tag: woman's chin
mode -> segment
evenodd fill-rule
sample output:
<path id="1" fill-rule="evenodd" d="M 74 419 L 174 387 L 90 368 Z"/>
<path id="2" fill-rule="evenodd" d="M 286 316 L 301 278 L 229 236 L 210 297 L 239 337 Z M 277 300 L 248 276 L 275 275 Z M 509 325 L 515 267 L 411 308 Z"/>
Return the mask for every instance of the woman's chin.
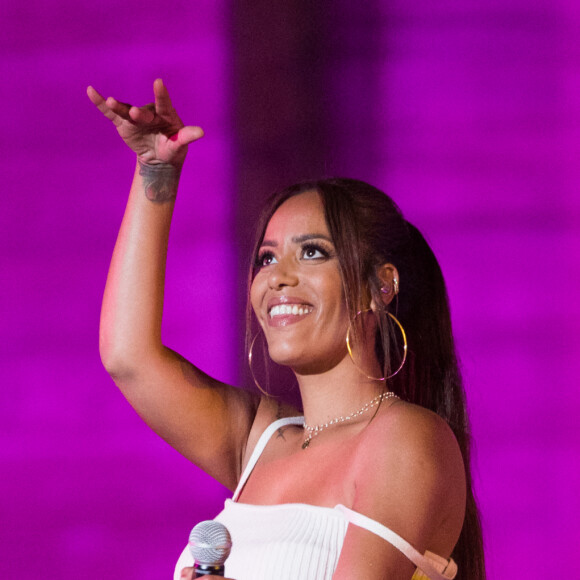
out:
<path id="1" fill-rule="evenodd" d="M 271 345 L 269 349 L 269 356 L 272 361 L 278 365 L 286 367 L 299 374 L 303 374 L 303 372 L 314 364 L 316 364 L 316 359 L 301 350 L 296 349 L 286 345 Z"/>
<path id="2" fill-rule="evenodd" d="M 272 361 L 278 365 L 286 367 L 290 369 L 295 373 L 299 375 L 306 375 L 321 374 L 330 370 L 340 363 L 341 357 L 337 356 L 319 357 L 308 355 L 303 352 L 298 353 L 291 350 L 281 349 L 276 349 L 270 348 L 269 355 Z"/>
<path id="3" fill-rule="evenodd" d="M 304 357 L 299 353 L 293 352 L 293 349 L 283 348 L 275 348 L 269 347 L 269 356 L 272 361 L 277 364 L 283 366 L 294 368 L 295 365 L 300 364 L 300 361 L 304 361 Z"/>

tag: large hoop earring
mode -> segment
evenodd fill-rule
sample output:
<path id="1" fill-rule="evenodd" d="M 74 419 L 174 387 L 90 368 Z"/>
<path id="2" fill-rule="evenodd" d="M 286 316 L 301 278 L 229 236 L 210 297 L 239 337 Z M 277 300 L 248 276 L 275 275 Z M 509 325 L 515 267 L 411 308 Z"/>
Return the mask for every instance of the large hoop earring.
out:
<path id="1" fill-rule="evenodd" d="M 353 323 L 360 314 L 370 310 L 358 311 L 348 328 L 346 338 L 347 350 L 352 361 L 355 366 L 363 375 L 372 380 L 385 381 L 391 379 L 399 373 L 405 364 L 407 356 L 407 348 L 408 346 L 406 334 L 402 325 L 398 319 L 392 314 L 387 312 L 388 316 L 394 321 L 400 330 L 404 341 L 403 352 L 403 358 L 397 370 L 387 377 L 374 377 L 367 375 L 359 365 L 355 361 L 350 343 L 350 331 Z"/>
<path id="2" fill-rule="evenodd" d="M 271 395 L 261 387 L 255 376 L 252 365 L 253 355 L 253 348 L 256 341 L 261 331 L 258 331 L 252 340 L 248 352 L 248 364 L 251 375 L 254 382 L 258 389 L 262 393 L 267 397 L 271 397 Z"/>

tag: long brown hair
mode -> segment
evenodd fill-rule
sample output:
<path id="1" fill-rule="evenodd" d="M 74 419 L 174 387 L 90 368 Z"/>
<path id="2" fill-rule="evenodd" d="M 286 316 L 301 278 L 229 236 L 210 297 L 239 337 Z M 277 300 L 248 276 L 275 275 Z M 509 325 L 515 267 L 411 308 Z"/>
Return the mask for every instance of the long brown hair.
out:
<path id="1" fill-rule="evenodd" d="M 389 383 L 390 389 L 403 399 L 436 412 L 450 425 L 459 444 L 465 465 L 467 488 L 466 514 L 458 542 L 452 554 L 459 567 L 457 579 L 483 580 L 485 576 L 483 545 L 479 514 L 473 493 L 470 465 L 470 432 L 464 391 L 453 339 L 447 292 L 440 267 L 432 251 L 421 233 L 405 219 L 396 204 L 383 192 L 364 182 L 352 179 L 336 178 L 301 183 L 290 187 L 272 196 L 261 214 L 252 259 L 256 257 L 268 223 L 276 209 L 289 198 L 307 191 L 317 191 L 323 203 L 326 221 L 338 256 L 347 304 L 351 319 L 368 304 L 369 291 L 376 304 L 382 304 L 377 268 L 386 263 L 395 265 L 400 275 L 400 292 L 388 308 L 375 311 L 377 326 L 376 350 L 386 377 L 390 375 L 398 355 L 397 340 L 398 332 L 387 312 L 394 313 L 405 329 L 409 343 L 407 361 L 402 370 Z M 251 329 L 251 309 L 248 304 L 246 345 L 249 345 Z M 255 275 L 255 268 L 250 268 L 249 284 Z"/>

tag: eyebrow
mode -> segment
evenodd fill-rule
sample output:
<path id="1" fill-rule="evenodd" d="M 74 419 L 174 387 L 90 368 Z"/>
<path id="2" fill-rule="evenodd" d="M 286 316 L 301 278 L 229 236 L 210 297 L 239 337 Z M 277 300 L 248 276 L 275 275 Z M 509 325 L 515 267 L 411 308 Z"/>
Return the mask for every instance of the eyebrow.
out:
<path id="1" fill-rule="evenodd" d="M 311 240 L 316 239 L 323 239 L 329 242 L 329 243 L 333 243 L 331 238 L 324 234 L 312 233 L 314 234 L 305 234 L 298 236 L 292 237 L 292 242 L 298 244 Z M 273 247 L 278 247 L 278 242 L 271 240 L 265 240 L 261 243 L 260 247 L 266 246 Z"/>

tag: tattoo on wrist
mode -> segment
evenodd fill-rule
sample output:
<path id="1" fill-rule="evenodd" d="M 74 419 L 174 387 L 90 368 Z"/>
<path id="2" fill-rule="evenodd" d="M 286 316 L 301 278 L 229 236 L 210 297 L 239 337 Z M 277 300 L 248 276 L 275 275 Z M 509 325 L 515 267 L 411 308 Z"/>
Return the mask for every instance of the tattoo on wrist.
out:
<path id="1" fill-rule="evenodd" d="M 139 173 L 143 179 L 146 197 L 151 201 L 162 204 L 171 201 L 175 199 L 177 194 L 177 188 L 180 174 L 180 170 L 173 166 L 166 164 L 161 164 L 151 165 L 138 161 L 139 165 Z"/>

